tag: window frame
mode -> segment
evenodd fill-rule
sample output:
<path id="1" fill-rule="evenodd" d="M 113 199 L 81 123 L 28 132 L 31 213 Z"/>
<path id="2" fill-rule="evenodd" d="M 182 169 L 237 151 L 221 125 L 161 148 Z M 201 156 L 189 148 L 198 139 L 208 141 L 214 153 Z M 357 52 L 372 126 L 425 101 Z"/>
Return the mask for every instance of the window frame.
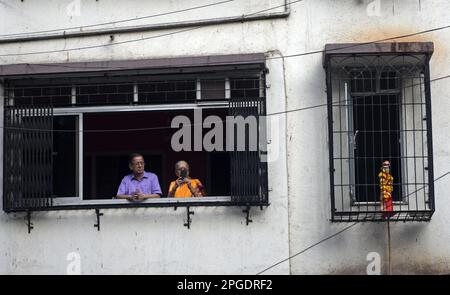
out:
<path id="1" fill-rule="evenodd" d="M 350 78 L 348 82 L 344 82 L 344 89 L 345 103 L 346 107 L 345 110 L 347 118 L 346 129 L 350 131 L 356 131 L 355 135 L 348 138 L 349 148 L 348 146 L 349 152 L 353 151 L 349 156 L 350 159 L 349 164 L 349 171 L 350 191 L 356 187 L 356 181 L 355 179 L 356 169 L 354 161 L 355 159 L 355 151 L 357 130 L 354 126 L 353 117 L 354 119 L 354 104 L 353 106 L 354 97 L 359 97 L 367 95 L 377 96 L 388 95 L 398 95 L 401 100 L 403 90 L 401 86 L 397 85 L 395 89 L 383 90 L 380 87 L 381 73 L 377 73 L 375 79 L 376 86 L 375 91 L 369 92 L 360 91 L 358 92 L 352 92 L 349 86 Z M 380 206 L 380 201 L 358 201 L 351 195 L 351 206 L 358 207 L 369 206 L 373 206 L 375 207 Z M 399 144 L 402 176 L 401 179 L 404 179 L 404 172 L 405 164 L 403 163 L 404 159 L 403 155 L 404 151 L 403 147 L 404 143 L 402 139 L 401 139 Z M 393 200 L 393 205 L 407 205 L 409 201 L 402 192 L 400 196 L 401 200 Z M 398 116 L 399 122 L 402 122 L 402 118 L 404 115 L 400 108 L 398 111 Z M 400 136 L 403 137 L 403 132 L 400 132 Z M 356 191 L 352 193 L 356 196 Z"/>
<path id="2" fill-rule="evenodd" d="M 433 42 L 402 42 L 395 43 L 360 44 L 356 43 L 338 44 L 326 44 L 323 56 L 323 64 L 326 76 L 328 125 L 329 165 L 330 184 L 331 222 L 348 222 L 373 221 L 377 222 L 386 220 L 397 221 L 430 221 L 435 209 L 432 132 L 430 73 L 429 64 L 433 50 Z M 360 65 L 361 60 L 397 58 L 402 56 L 404 61 L 406 57 L 417 57 L 418 61 L 417 65 L 408 64 L 412 68 L 417 67 L 420 71 L 411 76 L 402 76 L 400 81 L 406 78 L 412 80 L 419 79 L 419 85 L 413 83 L 409 86 L 397 85 L 400 90 L 400 100 L 405 99 L 404 88 L 419 86 L 423 116 L 426 126 L 425 130 L 412 130 L 412 132 L 423 132 L 421 153 L 426 148 L 426 157 L 421 160 L 425 170 L 418 176 L 427 179 L 423 188 L 423 207 L 410 208 L 410 200 L 405 200 L 402 193 L 402 200 L 394 201 L 394 217 L 385 214 L 386 211 L 380 210 L 380 202 L 355 202 L 351 198 L 349 205 L 344 205 L 347 201 L 341 200 L 342 196 L 336 194 L 337 187 L 345 186 L 345 181 L 341 178 L 344 174 L 350 178 L 352 169 L 354 173 L 355 164 L 349 164 L 349 172 L 342 173 L 342 156 L 335 157 L 335 146 L 334 139 L 335 133 L 344 132 L 350 133 L 350 131 L 335 130 L 335 120 L 341 120 L 340 115 L 335 119 L 333 114 L 336 103 L 341 109 L 342 96 L 340 83 L 345 80 L 350 81 L 350 71 L 344 67 L 346 59 L 361 58 L 353 63 Z M 403 128 L 407 125 L 402 116 L 411 116 L 405 111 L 399 110 L 400 133 L 408 131 Z M 403 177 L 405 166 L 401 161 L 401 185 L 410 185 L 410 180 Z M 403 155 L 405 143 L 400 135 L 400 159 L 408 158 L 409 154 Z M 380 89 L 377 80 L 376 94 L 391 93 L 391 88 L 387 91 Z M 342 153 L 344 147 L 338 143 L 343 138 L 339 134 L 337 150 Z M 394 67 L 406 67 L 407 63 L 387 64 Z M 412 157 L 416 162 L 419 157 L 415 149 Z M 335 183 L 335 174 L 341 176 L 340 182 Z M 347 146 L 350 150 L 350 137 L 346 136 Z M 350 91 L 344 95 L 347 102 L 350 95 Z M 345 102 L 345 109 L 347 113 L 350 106 Z M 334 101 L 336 95 L 339 95 L 339 102 Z M 370 69 L 370 63 L 362 66 Z M 402 108 L 406 103 L 400 101 Z M 341 162 L 335 166 L 336 159 Z M 350 184 L 346 186 L 351 187 L 351 180 L 347 180 Z M 340 70 L 341 74 L 333 73 Z M 412 115 L 416 112 L 413 107 Z M 349 153 L 347 158 L 351 158 Z M 350 87 L 348 82 L 348 91 Z M 341 171 L 337 171 L 340 167 Z"/>
<path id="3" fill-rule="evenodd" d="M 79 134 L 78 144 L 77 148 L 78 154 L 77 162 L 79 171 L 83 171 L 83 165 L 84 161 L 79 159 L 84 159 L 84 153 L 83 146 L 84 142 L 83 123 L 83 115 L 87 113 L 114 113 L 137 112 L 167 111 L 184 109 L 182 110 L 208 109 L 206 110 L 215 109 L 226 109 L 228 106 L 228 102 L 218 101 L 213 103 L 191 104 L 188 105 L 179 103 L 180 104 L 160 105 L 146 105 L 136 108 L 125 106 L 116 106 L 112 109 L 108 106 L 61 108 L 53 108 L 53 116 L 76 116 L 78 119 L 78 128 L 75 132 Z M 70 198 L 79 200 L 79 205 L 81 205 L 88 201 L 93 201 L 90 199 L 84 199 L 83 182 L 84 176 L 82 172 L 78 174 L 78 189 L 79 193 L 78 196 L 68 197 L 56 197 L 52 199 L 60 203 L 66 203 L 62 200 L 67 200 Z M 107 199 L 98 199 L 98 201 L 110 201 Z M 157 199 L 149 199 L 148 202 L 150 202 Z M 166 197 L 161 198 L 166 200 Z M 73 202 L 70 204 L 74 205 Z"/>
<path id="4" fill-rule="evenodd" d="M 27 211 L 64 210 L 77 209 L 120 208 L 149 207 L 167 207 L 190 206 L 239 206 L 244 205 L 265 206 L 269 205 L 268 199 L 263 202 L 259 202 L 255 203 L 251 202 L 233 201 L 231 196 L 209 196 L 205 198 L 185 198 L 181 199 L 173 198 L 167 198 L 151 199 L 138 202 L 130 202 L 126 200 L 110 199 L 84 200 L 83 183 L 83 133 L 83 114 L 89 113 L 116 112 L 160 111 L 167 110 L 177 110 L 214 109 L 218 108 L 225 109 L 230 107 L 230 89 L 225 88 L 225 100 L 209 100 L 207 101 L 197 100 L 193 103 L 157 104 L 88 106 L 79 106 L 73 105 L 76 100 L 76 88 L 72 85 L 71 98 L 72 106 L 66 106 L 62 107 L 58 106 L 53 106 L 54 116 L 78 116 L 77 132 L 82 136 L 78 136 L 77 156 L 79 173 L 78 174 L 78 196 L 70 197 L 56 197 L 52 198 L 52 206 L 41 208 L 30 208 L 7 210 L 3 210 L 8 212 Z M 225 82 L 225 87 L 230 86 L 229 79 L 230 75 L 218 74 L 218 76 L 223 78 Z M 264 80 L 265 72 L 260 70 L 259 83 L 259 87 L 264 86 Z M 266 101 L 265 93 L 264 89 L 259 88 L 259 93 L 263 95 L 262 100 Z M 133 87 L 134 95 L 133 101 L 136 102 L 136 94 L 137 90 L 136 85 Z M 238 72 L 233 78 L 243 76 L 248 76 L 247 74 Z M 268 182 L 266 173 L 264 182 Z M 198 74 L 201 78 L 204 74 Z M 8 98 L 13 99 L 7 95 Z"/>

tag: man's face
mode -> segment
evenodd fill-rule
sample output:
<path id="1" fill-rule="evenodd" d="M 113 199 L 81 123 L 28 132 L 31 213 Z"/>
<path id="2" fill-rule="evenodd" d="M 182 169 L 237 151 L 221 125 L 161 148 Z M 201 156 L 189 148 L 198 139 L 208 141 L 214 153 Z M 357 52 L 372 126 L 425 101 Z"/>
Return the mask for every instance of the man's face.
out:
<path id="1" fill-rule="evenodd" d="M 139 156 L 138 157 L 134 157 L 131 163 L 130 164 L 130 169 L 134 172 L 132 173 L 138 174 L 142 174 L 144 171 L 145 165 L 143 157 Z"/>

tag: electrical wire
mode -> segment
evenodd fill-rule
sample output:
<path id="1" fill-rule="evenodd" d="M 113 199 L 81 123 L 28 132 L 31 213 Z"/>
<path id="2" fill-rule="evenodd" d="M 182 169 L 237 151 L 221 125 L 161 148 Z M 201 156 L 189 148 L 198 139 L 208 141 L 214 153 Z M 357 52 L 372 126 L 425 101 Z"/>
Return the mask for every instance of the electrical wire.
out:
<path id="1" fill-rule="evenodd" d="M 0 128 L 14 130 L 33 131 L 46 132 L 79 133 L 95 133 L 118 132 L 137 132 L 168 129 L 174 129 L 170 126 L 165 126 L 142 128 L 116 129 L 81 130 L 63 130 L 47 129 L 25 128 L 21 127 L 1 126 Z M 285 114 L 295 112 L 313 109 L 328 106 L 328 102 L 320 104 L 299 108 L 284 111 L 269 113 L 265 115 L 266 117 Z M 430 80 L 430 82 L 440 81 L 444 79 L 450 78 L 450 74 L 445 76 L 439 77 Z M 203 123 L 192 124 L 186 124 L 182 126 L 188 127 L 203 126 Z M 222 120 L 211 122 L 215 124 L 218 123 L 223 123 L 227 121 L 227 119 L 222 119 Z M 342 100 L 337 100 L 332 102 L 333 105 L 343 102 Z M 408 88 L 414 85 L 410 85 L 405 87 L 402 89 Z"/>
<path id="2" fill-rule="evenodd" d="M 199 29 L 205 26 L 197 26 L 195 27 L 189 28 L 166 33 L 153 36 L 138 38 L 140 39 L 132 39 L 113 43 L 96 45 L 64 49 L 55 50 L 41 51 L 21 53 L 1 54 L 0 57 L 17 56 L 21 56 L 43 54 L 63 52 L 67 52 L 81 50 L 97 48 L 106 47 L 123 44 L 131 43 L 153 39 L 182 33 Z M 276 9 L 285 6 L 285 4 L 272 7 L 262 10 L 247 14 L 242 15 L 243 21 L 247 17 L 254 16 L 267 11 Z M 291 1 L 290 4 L 301 2 L 304 0 Z"/>
<path id="3" fill-rule="evenodd" d="M 329 240 L 339 235 L 348 230 L 357 224 L 359 222 L 355 222 L 337 232 L 331 235 L 326 237 L 302 250 L 292 255 L 287 258 L 277 262 L 273 264 L 261 271 L 256 274 L 256 275 L 260 275 L 268 270 L 273 268 L 279 265 L 284 262 L 288 261 L 294 258 L 323 243 L 324 242 Z M 439 180 L 450 174 L 450 170 L 437 178 L 434 179 L 433 182 L 434 183 Z M 424 187 L 422 189 L 426 187 L 424 185 Z"/>
<path id="4" fill-rule="evenodd" d="M 197 6 L 187 8 L 178 10 L 171 11 L 163 13 L 156 14 L 139 17 L 126 19 L 115 21 L 100 23 L 81 26 L 76 26 L 57 29 L 46 30 L 29 32 L 18 33 L 6 34 L 0 35 L 0 37 L 7 37 L 28 36 L 36 34 L 48 33 L 53 32 L 58 32 L 60 31 L 65 33 L 69 30 L 73 30 L 78 29 L 81 31 L 82 29 L 100 26 L 115 24 L 145 19 L 163 16 L 185 12 L 199 9 L 219 5 L 224 4 L 229 2 L 233 2 L 235 0 L 226 0 L 224 1 L 216 2 L 208 4 Z"/>
<path id="5" fill-rule="evenodd" d="M 359 223 L 355 222 L 341 230 L 317 242 L 298 252 L 293 255 L 274 264 L 257 273 L 256 275 L 259 275 L 274 267 L 275 267 L 284 262 L 288 261 L 293 258 L 304 253 L 309 250 L 323 243 L 324 242 L 329 240 L 336 236 L 337 236 L 344 232 L 348 230 L 357 224 Z"/>
<path id="6" fill-rule="evenodd" d="M 204 26 L 199 26 L 197 27 L 189 28 L 173 32 L 147 37 L 136 39 L 127 40 L 119 42 L 107 44 L 96 45 L 81 47 L 57 50 L 20 53 L 4 54 L 0 55 L 0 57 L 16 56 L 20 56 L 42 54 L 64 52 L 96 48 L 137 42 L 152 39 L 168 36 L 181 33 L 198 29 Z M 359 43 L 328 50 L 318 50 L 312 51 L 296 54 L 285 55 L 284 58 L 289 58 L 310 55 L 340 50 L 362 46 L 382 42 L 393 40 L 406 38 L 419 35 L 433 32 L 448 29 L 450 28 L 450 25 L 443 26 L 407 34 L 390 37 L 368 42 Z M 247 17 L 252 15 L 262 13 L 259 11 L 254 13 L 243 16 L 243 18 Z M 271 57 L 264 60 L 279 59 L 283 57 Z M 290 3 L 300 2 L 303 0 L 297 0 Z M 279 8 L 280 6 L 269 8 L 272 9 Z M 127 67 L 120 67 L 117 69 L 124 69 Z M 179 66 L 189 66 L 189 64 L 184 65 Z M 202 64 L 194 64 L 198 66 Z M 249 60 L 252 62 L 255 60 Z M 267 9 L 263 11 L 270 10 Z"/>
<path id="7" fill-rule="evenodd" d="M 267 60 L 273 60 L 285 58 L 291 58 L 319 54 L 327 53 L 335 51 L 363 46 L 393 40 L 406 38 L 423 34 L 425 34 L 441 30 L 445 30 L 450 28 L 450 25 L 443 26 L 407 34 L 390 37 L 367 42 L 353 44 L 333 49 L 323 50 L 318 50 L 305 52 L 296 54 L 284 55 L 284 57 L 279 56 L 269 57 L 259 60 L 251 59 L 253 60 L 241 60 L 242 63 L 249 62 L 264 62 Z M 26 65 L 34 65 L 52 67 L 59 67 L 79 69 L 93 69 L 128 70 L 138 70 L 140 67 L 100 67 L 94 66 L 90 67 L 86 67 L 55 64 L 28 64 Z M 210 65 L 210 63 L 198 63 L 194 64 L 190 63 L 177 65 L 181 67 L 195 66 Z M 214 65 L 228 64 L 227 60 L 222 62 L 215 62 Z M 155 38 L 160 37 L 166 35 L 157 35 L 149 38 Z M 106 46 L 107 45 L 100 45 L 95 47 Z M 187 30 L 196 29 L 196 28 L 185 29 Z M 138 39 L 133 41 L 134 42 L 142 39 Z M 27 55 L 27 53 L 23 53 L 22 55 Z M 0 55 L 1 58 L 6 55 Z M 60 52 L 58 51 L 52 51 L 55 52 Z M 51 53 L 49 52 L 43 52 L 46 53 Z"/>

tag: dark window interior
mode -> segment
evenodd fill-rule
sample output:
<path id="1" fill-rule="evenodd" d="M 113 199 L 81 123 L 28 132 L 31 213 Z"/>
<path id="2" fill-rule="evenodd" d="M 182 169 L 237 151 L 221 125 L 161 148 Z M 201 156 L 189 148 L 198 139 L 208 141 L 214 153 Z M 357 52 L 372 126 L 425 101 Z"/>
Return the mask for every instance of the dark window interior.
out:
<path id="1" fill-rule="evenodd" d="M 130 172 L 128 165 L 128 155 L 133 152 L 138 152 L 144 155 L 146 166 L 146 170 L 157 174 L 164 196 L 166 196 L 170 182 L 175 179 L 174 168 L 175 163 L 180 160 L 186 160 L 190 165 L 192 178 L 198 178 L 206 187 L 208 195 L 229 195 L 230 186 L 229 169 L 230 158 L 227 152 L 186 151 L 174 152 L 171 147 L 171 135 L 179 129 L 164 128 L 149 130 L 93 133 L 88 130 L 154 128 L 170 126 L 172 118 L 177 115 L 184 115 L 190 117 L 193 123 L 193 110 L 186 111 L 158 111 L 84 114 L 84 129 L 87 131 L 84 136 L 84 199 L 110 199 L 116 195 L 121 179 Z M 203 118 L 212 114 L 219 116 L 224 120 L 227 113 L 226 109 L 203 110 Z M 203 129 L 204 134 L 209 130 Z"/>
<path id="2" fill-rule="evenodd" d="M 131 172 L 128 167 L 128 154 L 118 154 L 106 155 L 89 155 L 84 157 L 85 172 L 84 179 L 90 178 L 92 180 L 84 184 L 84 199 L 109 199 L 116 194 L 119 185 L 123 177 Z M 163 163 L 161 155 L 148 154 L 142 153 L 145 159 L 146 171 L 150 171 L 158 176 L 161 184 L 161 178 L 163 170 Z"/>
<path id="3" fill-rule="evenodd" d="M 77 196 L 77 188 L 78 180 L 76 171 L 77 171 L 77 122 L 77 116 L 53 116 L 53 129 L 55 130 L 53 133 L 53 194 L 57 197 L 72 197 Z"/>
<path id="4" fill-rule="evenodd" d="M 254 77 L 254 78 L 249 77 L 247 78 L 230 79 L 231 97 L 253 98 L 260 97 L 260 81 L 258 77 Z"/>
<path id="5" fill-rule="evenodd" d="M 211 100 L 224 99 L 225 97 L 225 79 L 218 79 L 212 80 L 202 79 L 201 82 L 201 99 L 204 100 Z"/>
<path id="6" fill-rule="evenodd" d="M 171 103 L 194 102 L 196 99 L 196 80 L 185 80 L 181 81 L 157 81 L 142 83 L 138 83 L 139 102 L 149 104 Z"/>
<path id="7" fill-rule="evenodd" d="M 133 100 L 133 84 L 94 84 L 90 85 L 89 84 L 85 85 L 80 85 L 76 87 L 76 105 L 93 105 L 116 104 L 130 104 Z"/>
<path id="8" fill-rule="evenodd" d="M 391 164 L 391 173 L 394 178 L 394 185 L 393 200 L 397 201 L 401 200 L 402 193 L 401 180 L 401 157 L 400 134 L 400 94 L 380 94 L 378 95 L 358 95 L 352 96 L 353 104 L 353 120 L 355 136 L 355 145 L 354 149 L 355 163 L 355 170 L 356 200 L 360 202 L 376 202 L 380 200 L 379 189 L 379 180 L 378 175 L 383 161 L 388 160 Z M 369 83 L 365 79 L 353 80 L 352 89 L 358 92 L 364 92 L 363 89 L 371 93 L 374 88 L 374 83 L 380 81 L 380 86 L 387 88 L 395 88 L 397 83 L 394 75 L 388 74 L 380 76 L 387 78 L 373 81 Z"/>
<path id="9" fill-rule="evenodd" d="M 221 196 L 230 195 L 230 154 L 227 152 L 211 152 L 209 155 L 209 159 L 210 163 L 209 166 L 210 172 L 210 176 L 208 186 L 209 190 L 206 192 L 212 195 Z"/>
<path id="10" fill-rule="evenodd" d="M 14 99 L 15 104 L 19 106 L 22 105 L 51 105 L 56 106 L 71 105 L 71 87 L 64 85 L 65 86 L 57 85 L 40 85 L 35 87 L 31 86 L 27 86 L 18 88 L 14 88 L 12 91 Z"/>

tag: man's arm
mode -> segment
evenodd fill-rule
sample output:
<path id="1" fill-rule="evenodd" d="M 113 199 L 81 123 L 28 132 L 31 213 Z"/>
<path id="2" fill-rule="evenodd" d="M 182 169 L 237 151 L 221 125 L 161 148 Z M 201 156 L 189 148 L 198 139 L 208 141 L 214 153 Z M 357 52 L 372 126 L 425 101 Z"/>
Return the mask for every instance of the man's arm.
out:
<path id="1" fill-rule="evenodd" d="M 122 180 L 117 192 L 116 196 L 114 197 L 117 199 L 126 199 L 130 201 L 134 200 L 132 196 L 127 194 L 126 184 L 126 180 L 125 176 Z"/>
<path id="2" fill-rule="evenodd" d="M 116 195 L 116 197 L 114 198 L 119 199 L 126 199 L 130 201 L 134 199 L 133 198 L 131 195 L 127 195 L 121 194 L 120 195 Z"/>
<path id="3" fill-rule="evenodd" d="M 143 194 L 142 200 L 143 199 L 155 198 L 159 198 L 162 196 L 158 194 Z"/>
<path id="4" fill-rule="evenodd" d="M 160 198 L 162 195 L 162 191 L 160 186 L 158 177 L 155 175 L 154 174 L 154 178 L 151 184 L 151 193 L 146 195 L 146 198 Z"/>

